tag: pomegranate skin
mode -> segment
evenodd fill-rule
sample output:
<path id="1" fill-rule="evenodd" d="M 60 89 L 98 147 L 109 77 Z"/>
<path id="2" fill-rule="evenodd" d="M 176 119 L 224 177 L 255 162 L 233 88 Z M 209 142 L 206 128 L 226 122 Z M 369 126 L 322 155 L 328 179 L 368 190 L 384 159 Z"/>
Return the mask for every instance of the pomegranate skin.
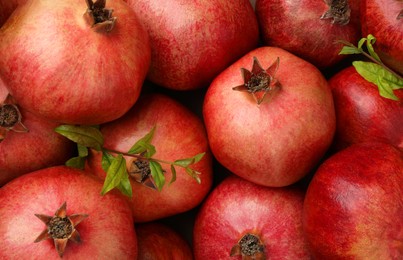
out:
<path id="1" fill-rule="evenodd" d="M 190 246 L 176 231 L 169 226 L 160 222 L 148 222 L 146 223 L 140 223 L 136 225 L 136 232 L 138 240 L 138 259 L 145 260 L 193 260 L 193 254 Z"/>
<path id="2" fill-rule="evenodd" d="M 62 259 L 136 259 L 137 253 L 137 240 L 134 228 L 132 214 L 126 201 L 118 194 L 108 194 L 104 196 L 99 195 L 103 185 L 88 172 L 64 166 L 57 166 L 30 173 L 13 180 L 0 189 L 0 215 L 2 219 L 0 223 L 0 259 L 60 259 L 53 241 L 49 239 L 36 243 L 33 242 L 47 226 L 33 214 L 42 214 L 53 216 L 56 210 L 66 201 L 67 207 L 67 215 L 76 214 L 86 214 L 90 215 L 76 226 L 81 238 L 81 243 L 68 242 Z"/>
<path id="3" fill-rule="evenodd" d="M 332 19 L 319 19 L 330 8 L 326 3 L 332 1 L 302 0 L 256 0 L 256 11 L 260 27 L 261 35 L 263 41 L 265 45 L 279 47 L 285 49 L 302 58 L 310 62 L 321 69 L 329 68 L 335 65 L 347 56 L 338 54 L 343 45 L 334 43 L 339 40 L 344 40 L 355 44 L 360 38 L 361 34 L 359 22 L 360 13 L 358 0 L 348 0 L 351 10 L 351 18 L 349 23 L 345 25 L 332 23 Z"/>
<path id="4" fill-rule="evenodd" d="M 263 252 L 266 259 L 311 259 L 302 229 L 302 215 L 304 196 L 304 192 L 295 187 L 271 188 L 257 185 L 236 176 L 232 175 L 225 179 L 210 193 L 197 214 L 193 232 L 193 247 L 195 260 L 214 259 L 242 259 L 238 256 L 231 258 L 230 253 L 233 246 L 247 233 L 258 235 L 264 247 Z"/>
<path id="5" fill-rule="evenodd" d="M 289 185 L 298 181 L 312 170 L 324 156 L 331 144 L 335 130 L 336 123 L 333 100 L 330 88 L 326 80 L 321 73 L 315 66 L 280 48 L 266 46 L 253 50 L 237 61 L 216 77 L 209 87 L 205 96 L 203 107 L 203 115 L 211 150 L 218 162 L 235 174 L 250 181 L 261 185 L 277 187 Z M 275 76 L 282 86 L 274 93 L 271 99 L 267 97 L 259 106 L 250 93 L 232 90 L 232 88 L 244 84 L 240 68 L 251 69 L 254 56 L 258 59 L 262 67 L 266 69 L 279 57 L 279 67 Z"/>
<path id="6" fill-rule="evenodd" d="M 199 1 L 177 0 L 159 0 L 155 1 L 143 0 L 127 0 L 128 5 L 131 6 L 145 26 L 150 36 L 152 52 L 150 69 L 148 73 L 148 79 L 158 85 L 177 90 L 189 90 L 198 88 L 207 87 L 213 78 L 230 64 L 243 55 L 257 46 L 259 41 L 259 31 L 256 16 L 249 0 L 209 0 Z"/>
<path id="7" fill-rule="evenodd" d="M 100 129 L 104 137 L 104 146 L 109 149 L 120 151 L 128 151 L 134 143 L 148 133 L 152 128 L 156 127 L 151 143 L 155 146 L 156 152 L 153 158 L 171 161 L 188 158 L 200 153 L 206 153 L 200 162 L 193 164 L 191 168 L 201 173 L 199 176 L 201 180 L 200 184 L 185 172 L 184 168 L 176 167 L 176 181 L 170 184 L 172 173 L 169 165 L 162 163 L 162 167 L 165 171 L 166 184 L 160 192 L 150 188 L 129 178 L 133 189 L 133 197 L 128 199 L 132 208 L 135 222 L 147 222 L 185 212 L 199 205 L 211 189 L 213 179 L 212 162 L 212 156 L 208 144 L 205 128 L 201 119 L 180 103 L 165 95 L 155 93 L 142 96 L 133 108 L 120 119 L 101 125 Z M 106 175 L 101 166 L 102 154 L 92 150 L 86 165 L 103 181 Z M 131 168 L 134 158 L 126 156 L 127 168 Z"/>
<path id="8" fill-rule="evenodd" d="M 51 0 L 41 1 L 33 1 L 29 0 L 25 5 L 20 5 L 10 17 L 0 30 L 0 75 L 10 92 L 19 105 L 33 113 L 53 121 L 71 124 L 83 124 L 94 125 L 113 120 L 123 115 L 136 101 L 138 97 L 149 66 L 151 52 L 147 33 L 133 11 L 121 0 L 107 0 L 106 7 L 114 9 L 113 16 L 118 17 L 113 29 L 109 32 L 96 32 L 84 17 L 87 7 L 85 0 L 55 1 Z"/>
<path id="9" fill-rule="evenodd" d="M 307 241 L 309 249 L 315 259 L 390 259 L 397 260 L 403 258 L 402 244 L 403 238 L 403 153 L 389 144 L 376 142 L 368 142 L 352 145 L 330 157 L 319 167 L 309 185 L 305 197 L 303 212 L 303 228 Z"/>
<path id="10" fill-rule="evenodd" d="M 402 104 L 403 95 L 403 91 L 394 91 L 395 95 L 401 100 L 399 101 L 392 100 L 380 96 L 378 88 L 375 84 L 369 82 L 360 75 L 352 65 L 335 74 L 329 81 L 334 100 L 336 115 L 336 130 L 332 149 L 336 151 L 343 149 L 355 143 L 370 142 L 376 141 L 389 143 L 403 150 L 403 102 Z"/>
<path id="11" fill-rule="evenodd" d="M 403 75 L 403 43 L 402 39 L 403 31 L 403 18 L 398 19 L 398 15 L 403 11 L 403 2 L 395 0 L 361 0 L 361 26 L 362 34 L 365 38 L 369 33 L 375 36 L 377 40 L 374 46 L 375 50 L 383 62 L 402 75 Z"/>

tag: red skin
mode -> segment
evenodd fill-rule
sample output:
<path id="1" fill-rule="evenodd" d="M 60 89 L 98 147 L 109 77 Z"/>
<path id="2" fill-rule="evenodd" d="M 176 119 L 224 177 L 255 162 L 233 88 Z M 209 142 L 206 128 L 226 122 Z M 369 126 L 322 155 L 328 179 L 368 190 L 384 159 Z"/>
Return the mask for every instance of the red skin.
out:
<path id="1" fill-rule="evenodd" d="M 131 9 L 122 0 L 108 1 L 105 6 L 114 9 L 113 16 L 117 17 L 118 22 L 110 33 L 95 32 L 82 16 L 88 8 L 84 0 L 60 1 L 47 0 L 45 1 L 30 1 L 16 10 L 5 25 L 0 30 L 1 41 L 0 46 L 0 74 L 12 95 L 21 106 L 34 113 L 55 121 L 72 124 L 99 124 L 116 119 L 128 111 L 138 98 L 141 88 L 149 66 L 151 52 L 146 31 L 142 26 Z"/>
<path id="2" fill-rule="evenodd" d="M 25 175 L 14 180 L 0 189 L 0 215 L 2 219 L 0 223 L 0 259 L 60 259 L 55 248 L 53 241 L 50 239 L 36 243 L 33 242 L 36 238 L 47 226 L 33 214 L 42 214 L 53 216 L 56 210 L 65 202 L 67 203 L 67 215 L 76 214 L 88 214 L 88 217 L 78 224 L 76 228 L 80 235 L 82 241 L 80 244 L 69 241 L 62 259 L 135 259 L 137 254 L 137 241 L 130 209 L 126 201 L 120 195 L 111 193 L 104 196 L 99 195 L 103 185 L 90 174 L 80 170 L 63 166 L 59 166 L 42 170 Z"/>
<path id="3" fill-rule="evenodd" d="M 64 137 L 58 134 L 54 130 L 59 124 L 37 117 L 31 113 L 21 110 L 23 124 L 29 129 L 29 132 L 23 133 L 19 133 L 12 131 L 8 131 L 4 140 L 0 142 L 0 186 L 17 177 L 30 172 L 52 166 L 64 164 L 73 155 L 74 147 L 73 143 Z"/>
<path id="4" fill-rule="evenodd" d="M 142 97 L 130 111 L 123 117 L 113 122 L 100 126 L 105 140 L 104 146 L 109 149 L 127 152 L 134 143 L 145 135 L 156 125 L 156 129 L 151 143 L 156 147 L 156 154 L 152 157 L 169 161 L 180 159 L 189 158 L 199 153 L 206 152 L 202 160 L 191 168 L 200 172 L 201 184 L 199 184 L 185 172 L 183 168 L 176 167 L 177 177 L 175 183 L 169 184 L 172 176 L 169 165 L 161 164 L 165 172 L 166 183 L 161 192 L 157 191 L 131 180 L 133 195 L 131 201 L 135 222 L 146 222 L 170 216 L 190 210 L 200 204 L 210 190 L 212 183 L 212 161 L 204 126 L 200 118 L 178 102 L 166 96 L 158 94 L 150 94 Z M 100 177 L 104 179 L 106 174 L 101 167 L 101 154 L 93 151 L 87 165 Z M 126 156 L 128 167 L 133 158 Z"/>
<path id="5" fill-rule="evenodd" d="M 148 222 L 150 223 L 136 224 L 136 231 L 138 242 L 138 259 L 157 260 L 193 260 L 193 254 L 189 245 L 175 230 L 164 224 L 156 222 Z"/>
<path id="6" fill-rule="evenodd" d="M 387 143 L 362 143 L 350 146 L 331 157 L 321 165 L 309 185 L 304 204 L 304 215 L 303 220 L 304 230 L 312 253 L 316 259 L 402 259 L 403 225 L 402 221 L 403 211 L 403 159 L 402 152 Z"/>
<path id="7" fill-rule="evenodd" d="M 361 35 L 359 23 L 355 18 L 359 17 L 358 0 L 349 0 L 351 11 L 351 19 L 349 24 L 345 25 L 332 24 L 332 19 L 319 19 L 329 8 L 324 0 L 295 0 L 291 1 L 283 0 L 256 0 L 256 12 L 260 27 L 263 43 L 269 46 L 276 46 L 287 50 L 298 56 L 303 58 L 312 63 L 321 69 L 331 67 L 346 57 L 338 54 L 343 45 L 334 43 L 338 40 L 344 40 L 350 42 L 355 43 L 359 40 Z"/>
<path id="8" fill-rule="evenodd" d="M 246 233 L 251 232 L 259 236 L 265 247 L 265 253 L 266 259 L 310 259 L 302 229 L 302 210 L 304 195 L 302 191 L 290 187 L 280 188 L 273 188 L 257 185 L 235 176 L 230 176 L 219 184 L 210 194 L 202 206 L 196 218 L 193 233 L 193 242 L 195 259 L 229 259 L 231 249 L 241 238 Z M 235 257 L 232 259 L 241 259 L 241 257 Z"/>
<path id="9" fill-rule="evenodd" d="M 128 5 L 131 6 L 146 27 L 150 35 L 152 52 L 151 65 L 148 75 L 149 80 L 161 86 L 177 90 L 189 90 L 208 86 L 212 79 L 230 64 L 247 52 L 258 46 L 259 36 L 258 23 L 253 9 L 249 1 L 245 0 L 230 1 L 224 0 L 203 1 L 169 0 L 152 1 L 146 0 L 127 0 Z"/>
<path id="10" fill-rule="evenodd" d="M 361 0 L 361 25 L 362 35 L 366 37 L 369 33 L 375 36 L 377 40 L 374 46 L 375 50 L 378 54 L 383 62 L 398 72 L 403 76 L 403 43 L 402 39 L 403 31 L 403 18 L 399 19 L 396 19 L 398 15 L 403 9 L 403 2 L 396 0 Z"/>
<path id="11" fill-rule="evenodd" d="M 374 84 L 369 82 L 359 75 L 353 66 L 351 66 L 341 71 L 332 77 L 329 82 L 333 94 L 336 113 L 336 130 L 334 142 L 334 149 L 339 150 L 345 148 L 350 145 L 356 143 L 372 141 L 377 141 L 386 142 L 403 149 L 403 106 L 401 101 L 396 101 L 385 98 L 379 95 L 378 87 Z M 394 91 L 395 95 L 401 100 L 403 99 L 403 91 Z"/>
<path id="12" fill-rule="evenodd" d="M 206 94 L 203 106 L 203 114 L 211 149 L 216 159 L 233 173 L 255 183 L 267 186 L 286 186 L 299 180 L 309 172 L 319 161 L 327 150 L 331 143 L 335 129 L 335 116 L 331 92 L 326 80 L 320 72 L 314 66 L 284 50 L 273 47 L 261 47 L 249 53 L 221 73 L 211 84 Z M 235 91 L 231 88 L 243 84 L 240 68 L 251 69 L 253 56 L 257 57 L 261 64 L 266 70 L 279 56 L 280 64 L 276 76 L 282 85 L 282 89 L 274 94 L 272 99 L 264 102 L 258 106 L 251 95 L 246 92 Z"/>

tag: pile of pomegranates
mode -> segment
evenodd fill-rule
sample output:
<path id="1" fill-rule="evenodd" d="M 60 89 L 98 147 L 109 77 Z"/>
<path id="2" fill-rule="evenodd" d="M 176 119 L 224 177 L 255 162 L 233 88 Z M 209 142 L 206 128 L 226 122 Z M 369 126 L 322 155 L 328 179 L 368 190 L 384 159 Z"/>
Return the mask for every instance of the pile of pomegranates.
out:
<path id="1" fill-rule="evenodd" d="M 193 1 L 179 0 L 7 0 L 0 4 L 0 259 L 165 259 L 169 260 L 254 259 L 403 259 L 403 40 L 403 2 L 399 0 L 214 0 Z"/>

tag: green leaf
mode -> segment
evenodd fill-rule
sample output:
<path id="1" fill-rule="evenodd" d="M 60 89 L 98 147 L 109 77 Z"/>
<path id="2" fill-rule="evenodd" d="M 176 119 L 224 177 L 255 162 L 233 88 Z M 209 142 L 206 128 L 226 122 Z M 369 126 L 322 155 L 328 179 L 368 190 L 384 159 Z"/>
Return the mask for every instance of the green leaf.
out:
<path id="1" fill-rule="evenodd" d="M 358 43 L 358 47 L 357 45 L 358 49 L 362 49 L 363 44 L 367 41 L 367 38 L 361 38 Z"/>
<path id="2" fill-rule="evenodd" d="M 125 178 L 124 176 L 121 181 L 117 187 L 123 194 L 129 197 L 132 197 L 132 189 L 128 174 L 127 173 Z"/>
<path id="3" fill-rule="evenodd" d="M 108 172 L 108 170 L 110 166 L 115 158 L 114 156 L 109 153 L 105 151 L 102 154 L 102 159 L 101 163 L 102 169 L 106 172 Z"/>
<path id="4" fill-rule="evenodd" d="M 154 126 L 149 133 L 148 133 L 143 137 L 136 141 L 136 143 L 132 146 L 128 152 L 130 154 L 140 154 L 146 151 L 147 147 L 151 144 L 151 140 L 152 140 L 155 130 L 156 127 Z"/>
<path id="5" fill-rule="evenodd" d="M 370 55 L 379 62 L 381 63 L 381 61 L 379 57 L 374 50 L 373 45 L 376 41 L 376 38 L 371 34 L 369 34 L 366 39 L 366 46 Z"/>
<path id="6" fill-rule="evenodd" d="M 172 176 L 171 180 L 169 184 L 171 184 L 176 181 L 176 170 L 173 164 L 171 164 L 171 170 Z"/>
<path id="7" fill-rule="evenodd" d="M 75 142 L 80 145 L 94 149 L 100 151 L 104 142 L 102 134 L 99 129 L 91 126 L 85 126 L 65 125 L 61 125 L 55 128 L 55 130 L 58 133 Z"/>
<path id="8" fill-rule="evenodd" d="M 206 153 L 200 153 L 190 158 L 184 159 L 175 160 L 173 163 L 175 165 L 183 167 L 187 167 L 198 162 L 202 159 L 205 154 Z"/>
<path id="9" fill-rule="evenodd" d="M 86 157 L 76 156 L 78 157 L 73 157 L 66 161 L 65 165 L 71 167 L 80 169 L 84 169 L 85 165 Z"/>
<path id="10" fill-rule="evenodd" d="M 339 51 L 339 55 L 343 55 L 356 54 L 361 54 L 362 52 L 363 51 L 356 48 L 357 47 L 344 46 L 340 52 Z"/>
<path id="11" fill-rule="evenodd" d="M 161 164 L 155 161 L 150 161 L 149 164 L 151 172 L 152 177 L 158 190 L 161 191 L 165 183 L 165 178 Z"/>
<path id="12" fill-rule="evenodd" d="M 78 156 L 81 157 L 87 157 L 88 155 L 88 148 L 85 146 L 78 144 L 77 143 Z"/>
<path id="13" fill-rule="evenodd" d="M 103 195 L 105 194 L 114 188 L 119 186 L 121 183 L 127 176 L 128 175 L 126 165 L 126 161 L 122 154 L 118 154 L 116 158 L 112 161 L 108 169 L 107 173 L 101 193 Z"/>
<path id="14" fill-rule="evenodd" d="M 186 172 L 200 184 L 201 182 L 201 180 L 199 176 L 200 174 L 201 173 L 190 168 L 185 168 Z"/>
<path id="15" fill-rule="evenodd" d="M 382 66 L 375 63 L 369 62 L 357 61 L 353 61 L 353 65 L 357 71 L 362 77 L 368 81 L 377 85 L 379 92 L 381 96 L 386 98 L 398 101 L 398 97 L 393 93 L 393 90 L 402 89 L 403 87 L 403 80 L 399 79 L 393 74 L 382 67 Z"/>

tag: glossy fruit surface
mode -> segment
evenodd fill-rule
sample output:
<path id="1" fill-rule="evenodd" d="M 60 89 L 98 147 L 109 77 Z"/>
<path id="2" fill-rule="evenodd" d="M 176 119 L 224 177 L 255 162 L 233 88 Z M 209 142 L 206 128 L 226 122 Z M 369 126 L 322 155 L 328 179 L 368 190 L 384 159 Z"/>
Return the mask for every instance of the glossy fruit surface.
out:
<path id="1" fill-rule="evenodd" d="M 259 33 L 257 21 L 253 8 L 248 0 L 210 0 L 198 1 L 176 0 L 159 0 L 155 1 L 141 0 L 127 0 L 128 5 L 131 6 L 145 26 L 150 36 L 152 52 L 151 65 L 148 74 L 148 79 L 158 85 L 177 90 L 189 90 L 208 86 L 211 80 L 226 67 L 244 54 L 257 46 L 259 38 Z"/>
<path id="2" fill-rule="evenodd" d="M 101 196 L 99 192 L 103 185 L 88 173 L 83 171 L 63 166 L 58 166 L 30 173 L 11 181 L 0 189 L 0 215 L 3 219 L 0 223 L 0 258 L 5 259 L 60 259 L 52 239 L 48 239 L 35 243 L 36 239 L 47 226 L 34 214 L 54 215 L 56 210 L 65 202 L 67 206 L 67 215 L 78 214 L 87 214 L 88 216 L 77 225 L 76 230 L 80 233 L 81 243 L 68 242 L 62 259 L 134 259 L 137 254 L 137 241 L 133 224 L 133 220 L 130 208 L 127 203 L 120 195 L 112 194 Z"/>
<path id="3" fill-rule="evenodd" d="M 118 17 L 112 30 L 108 31 L 109 27 L 95 26 L 85 18 L 88 10 L 85 1 L 81 0 L 63 1 L 29 1 L 16 10 L 7 22 L 0 30 L 0 57 L 0 74 L 11 94 L 21 106 L 33 113 L 55 121 L 73 124 L 98 124 L 118 118 L 128 111 L 138 98 L 150 61 L 150 49 L 147 34 L 131 9 L 121 0 L 107 1 L 106 8 L 114 8 L 113 17 Z"/>
<path id="4" fill-rule="evenodd" d="M 310 259 L 302 229 L 302 210 L 304 195 L 303 191 L 293 188 L 270 188 L 254 184 L 236 176 L 230 176 L 221 182 L 212 192 L 203 204 L 197 215 L 193 233 L 193 244 L 195 259 L 231 259 L 230 254 L 235 259 L 241 259 L 240 255 L 252 257 L 257 257 L 249 259 Z M 236 245 L 244 239 L 241 249 Z"/>
<path id="5" fill-rule="evenodd" d="M 353 145 L 337 153 L 324 162 L 318 169 L 309 185 L 304 204 L 304 215 L 303 226 L 308 242 L 310 250 L 316 259 L 401 259 L 403 255 L 402 247 L 403 235 L 403 224 L 401 216 L 403 215 L 403 156 L 401 151 L 391 145 L 382 143 L 364 143 Z"/>
<path id="6" fill-rule="evenodd" d="M 326 80 L 317 68 L 287 51 L 274 47 L 261 47 L 247 54 L 224 71 L 213 81 L 207 91 L 203 106 L 203 115 L 208 135 L 210 147 L 216 159 L 233 173 L 255 183 L 268 186 L 285 186 L 297 181 L 307 174 L 319 161 L 324 155 L 331 143 L 335 129 L 335 116 L 332 95 Z M 256 99 L 247 91 L 236 91 L 232 88 L 246 84 L 240 69 L 244 68 L 250 72 L 255 56 L 264 70 L 271 66 L 279 57 L 279 65 L 273 79 L 262 78 L 263 85 L 268 82 L 282 85 L 266 92 L 261 105 L 256 103 Z M 250 79 L 248 84 L 254 85 L 254 79 L 258 82 L 255 86 L 260 86 L 259 79 L 260 71 Z"/>

